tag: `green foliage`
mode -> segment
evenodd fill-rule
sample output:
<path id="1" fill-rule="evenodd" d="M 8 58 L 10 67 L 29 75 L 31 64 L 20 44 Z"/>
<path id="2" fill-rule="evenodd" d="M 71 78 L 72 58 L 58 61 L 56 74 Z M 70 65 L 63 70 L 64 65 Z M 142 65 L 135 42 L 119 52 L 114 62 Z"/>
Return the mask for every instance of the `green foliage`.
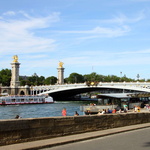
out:
<path id="1" fill-rule="evenodd" d="M 69 77 L 65 78 L 64 81 L 66 83 L 83 83 L 88 81 L 93 82 L 91 81 L 102 82 L 128 82 L 135 81 L 134 79 L 128 78 L 124 75 L 123 77 L 119 77 L 114 75 L 108 75 L 106 76 L 98 74 L 95 72 L 90 73 L 92 74 L 88 74 L 82 75 L 74 72 L 69 75 Z M 25 76 L 20 77 L 20 85 L 22 86 L 27 85 L 31 86 L 31 85 L 35 86 L 36 85 L 53 85 L 57 83 L 57 78 L 55 76 L 51 76 L 46 78 L 43 76 L 38 76 L 35 72 L 33 75 L 29 77 Z M 11 70 L 7 69 L 2 69 L 0 72 L 0 84 L 2 84 L 2 86 L 8 86 L 10 85 L 11 75 Z M 146 79 L 142 79 L 137 81 L 141 82 L 146 81 L 144 80 Z M 148 81 L 150 81 L 150 79 L 146 80 Z"/>
<path id="2" fill-rule="evenodd" d="M 71 73 L 73 74 L 69 74 L 71 75 L 67 78 L 67 82 L 70 83 L 83 83 L 84 82 L 84 78 L 81 74 L 75 73 Z"/>
<path id="3" fill-rule="evenodd" d="M 53 76 L 49 77 L 45 79 L 45 77 L 43 76 L 38 76 L 35 72 L 32 76 L 28 76 L 27 78 L 27 76 L 23 76 L 19 78 L 20 82 L 20 85 L 23 86 L 27 85 L 31 86 L 31 85 L 35 86 L 38 85 L 36 86 L 43 85 L 50 85 L 51 84 L 52 85 L 57 83 L 57 78 Z"/>
<path id="4" fill-rule="evenodd" d="M 57 78 L 53 76 L 46 78 L 44 82 L 46 86 L 47 85 L 51 85 L 49 84 L 53 85 L 57 83 Z"/>
<path id="5" fill-rule="evenodd" d="M 37 82 L 38 80 L 38 85 L 43 85 L 45 81 L 45 77 L 44 76 L 40 76 L 39 78 L 38 76 Z"/>
<path id="6" fill-rule="evenodd" d="M 27 85 L 31 86 L 32 85 L 36 86 L 34 85 L 44 85 L 45 79 L 45 77 L 44 76 L 40 76 L 40 78 L 35 72 L 33 75 L 29 77 L 25 76 L 26 77 L 20 77 L 20 85 L 22 86 Z"/>
<path id="7" fill-rule="evenodd" d="M 91 72 L 93 73 L 84 75 L 84 80 L 87 81 L 104 81 L 104 76 L 103 75 L 99 75 L 95 73 L 97 72 Z"/>
<path id="8" fill-rule="evenodd" d="M 11 70 L 7 69 L 2 69 L 0 72 L 0 82 L 2 85 L 3 86 L 10 86 L 11 76 Z"/>

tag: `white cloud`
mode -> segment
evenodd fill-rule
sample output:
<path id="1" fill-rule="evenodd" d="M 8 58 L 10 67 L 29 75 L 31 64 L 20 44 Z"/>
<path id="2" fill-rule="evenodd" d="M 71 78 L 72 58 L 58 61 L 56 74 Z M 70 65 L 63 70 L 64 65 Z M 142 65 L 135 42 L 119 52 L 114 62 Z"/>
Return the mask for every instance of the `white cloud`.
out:
<path id="1" fill-rule="evenodd" d="M 125 51 L 117 53 L 118 54 L 128 55 L 135 54 L 133 55 L 142 54 L 150 54 L 150 49 L 145 49 L 147 50 L 143 50 L 131 51 Z"/>
<path id="2" fill-rule="evenodd" d="M 65 58 L 64 61 L 68 67 L 70 65 L 82 67 L 85 66 L 103 66 L 101 67 L 108 66 L 126 66 L 141 65 L 150 65 L 149 59 L 150 61 L 150 55 L 146 55 L 150 53 L 150 50 L 141 50 L 132 52 L 128 51 L 120 52 L 113 52 L 101 51 L 97 51 L 91 50 L 93 51 L 79 52 L 78 53 L 78 57 L 77 55 L 74 57 Z M 143 57 L 140 56 L 142 55 Z"/>
<path id="3" fill-rule="evenodd" d="M 119 14 L 115 16 L 113 14 L 113 18 L 111 19 L 102 20 L 98 20 L 100 23 L 104 23 L 117 24 L 121 25 L 131 23 L 135 23 L 144 19 L 145 17 L 145 15 L 144 10 L 142 10 L 137 13 L 133 15 L 133 14 L 129 16 L 124 15 L 126 14 L 120 13 Z"/>
<path id="4" fill-rule="evenodd" d="M 78 39 L 82 39 L 86 40 L 87 39 L 91 39 L 105 37 L 118 37 L 123 36 L 130 32 L 133 29 L 130 26 L 130 24 L 136 23 L 144 19 L 145 18 L 145 14 L 143 10 L 133 15 L 128 17 L 125 15 L 121 13 L 119 15 L 115 16 L 112 17 L 114 18 L 102 20 L 90 20 L 90 23 L 94 22 L 93 24 L 93 26 L 96 22 L 97 26 L 92 28 L 93 29 L 85 30 L 75 30 L 57 31 L 57 32 L 65 34 L 75 34 L 79 36 Z M 108 26 L 109 24 L 109 28 Z"/>
<path id="5" fill-rule="evenodd" d="M 93 38 L 106 37 L 117 37 L 122 36 L 129 32 L 130 30 L 131 29 L 127 26 L 118 27 L 114 28 L 100 27 L 98 26 L 90 30 L 73 31 L 60 31 L 60 33 L 71 34 L 81 34 L 80 38 L 78 39 L 89 39 Z"/>
<path id="6" fill-rule="evenodd" d="M 3 15 L 14 16 L 16 13 L 13 11 L 10 11 L 3 13 Z"/>
<path id="7" fill-rule="evenodd" d="M 102 20 L 98 20 L 91 24 L 92 21 L 86 20 L 83 21 L 84 26 L 79 23 L 73 23 L 69 20 L 71 23 L 69 27 L 61 23 L 57 24 L 57 28 L 53 27 L 53 31 L 49 30 L 52 25 L 60 21 L 60 13 L 52 13 L 51 15 L 44 17 L 39 16 L 34 17 L 22 11 L 16 12 L 9 11 L 0 16 L 0 51 L 2 60 L 2 64 L 10 67 L 11 57 L 17 54 L 19 57 L 19 61 L 21 64 L 21 68 L 22 74 L 28 74 L 33 73 L 37 70 L 43 74 L 51 72 L 53 68 L 57 75 L 57 66 L 60 58 L 63 63 L 64 61 L 64 67 L 68 68 L 71 67 L 71 69 L 75 67 L 77 68 L 82 68 L 81 70 L 89 66 L 105 67 L 110 66 L 130 66 L 138 64 L 150 64 L 149 60 L 149 56 L 150 50 L 128 51 L 118 50 L 121 46 L 117 45 L 116 48 L 116 52 L 110 51 L 111 47 L 110 48 L 104 47 L 100 47 L 98 44 L 96 49 L 100 48 L 99 52 L 92 49 L 91 51 L 86 51 L 86 43 L 84 48 L 79 42 L 76 48 L 76 42 L 78 42 L 75 38 L 80 41 L 88 39 L 101 38 L 106 37 L 106 39 L 109 38 L 124 36 L 132 31 L 132 27 L 130 25 L 142 20 L 145 16 L 143 11 L 142 11 L 134 16 L 127 17 L 126 15 L 120 14 L 116 16 L 111 19 Z M 61 45 L 64 45 L 60 42 L 66 42 L 64 47 L 60 47 L 60 51 L 56 51 L 53 56 L 48 53 L 56 49 L 56 42 Z M 60 41 L 57 41 L 57 39 L 49 38 L 47 37 L 52 33 L 56 38 L 58 35 Z M 74 30 L 72 28 L 77 26 L 79 27 Z M 3 55 L 10 55 L 3 58 L 2 59 Z M 39 37 L 37 31 L 40 31 Z M 128 50 L 133 48 L 127 47 Z M 77 51 L 73 51 L 73 50 L 77 48 Z M 64 53 L 64 49 L 67 51 Z M 115 49 L 113 46 L 112 50 Z M 90 22 L 89 24 L 86 22 Z M 59 28 L 59 30 L 55 31 Z M 143 57 L 141 57 L 141 53 Z M 100 50 L 103 49 L 104 51 Z M 78 70 L 75 71 L 78 72 Z"/>
<path id="8" fill-rule="evenodd" d="M 28 53 L 44 51 L 50 51 L 54 50 L 55 46 L 55 40 L 53 39 L 43 37 L 39 36 L 36 35 L 36 30 L 43 28 L 43 29 L 51 26 L 52 23 L 59 21 L 59 13 L 54 13 L 46 17 L 31 17 L 27 14 L 23 12 L 14 13 L 12 12 L 7 12 L 3 14 L 12 14 L 16 14 L 15 19 L 11 18 L 6 18 L 2 20 L 0 20 L 0 36 L 1 34 L 0 41 L 0 52 L 1 54 L 5 54 L 6 52 L 13 53 L 13 51 L 15 51 L 19 53 Z M 21 14 L 22 15 L 21 19 L 20 16 L 16 16 Z"/>

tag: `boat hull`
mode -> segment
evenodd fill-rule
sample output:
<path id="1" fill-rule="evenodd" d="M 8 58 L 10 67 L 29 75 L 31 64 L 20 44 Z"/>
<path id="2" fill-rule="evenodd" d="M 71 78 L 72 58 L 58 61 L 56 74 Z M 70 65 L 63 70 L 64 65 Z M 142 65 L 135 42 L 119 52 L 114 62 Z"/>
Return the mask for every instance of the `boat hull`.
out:
<path id="1" fill-rule="evenodd" d="M 54 103 L 53 98 L 48 96 L 6 96 L 4 97 L 0 97 L 0 105 L 17 105 L 32 104 L 47 104 Z"/>
<path id="2" fill-rule="evenodd" d="M 55 102 L 33 102 L 25 103 L 27 102 L 23 103 L 0 103 L 1 106 L 8 105 L 18 105 L 31 104 L 50 104 Z"/>

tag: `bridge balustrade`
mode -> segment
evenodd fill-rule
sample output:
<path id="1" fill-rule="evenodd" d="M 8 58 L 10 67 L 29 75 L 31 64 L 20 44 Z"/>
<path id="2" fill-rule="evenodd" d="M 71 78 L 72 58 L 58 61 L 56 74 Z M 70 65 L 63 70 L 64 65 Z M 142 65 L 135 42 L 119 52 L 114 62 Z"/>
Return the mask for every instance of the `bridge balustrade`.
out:
<path id="1" fill-rule="evenodd" d="M 100 82 L 95 86 L 89 86 L 92 87 L 97 87 L 102 88 L 100 87 L 110 88 L 114 88 L 125 89 L 130 90 L 128 89 L 135 90 L 139 90 L 147 92 L 150 92 L 150 82 L 124 82 L 126 81 L 122 82 L 115 82 L 111 81 L 113 82 Z M 85 84 L 87 83 L 74 83 L 76 84 L 71 84 L 55 85 L 50 85 L 34 86 L 33 85 L 32 90 L 37 93 L 42 93 L 42 91 L 49 91 L 58 90 L 70 88 L 85 87 L 89 87 Z"/>

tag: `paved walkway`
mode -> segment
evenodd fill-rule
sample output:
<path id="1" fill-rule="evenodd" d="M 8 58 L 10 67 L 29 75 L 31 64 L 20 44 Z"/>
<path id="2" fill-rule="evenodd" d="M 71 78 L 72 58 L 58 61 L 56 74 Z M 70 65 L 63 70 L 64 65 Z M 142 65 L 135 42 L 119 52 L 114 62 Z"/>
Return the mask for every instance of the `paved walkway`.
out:
<path id="1" fill-rule="evenodd" d="M 99 137 L 106 136 L 113 134 L 117 134 L 117 133 L 129 131 L 138 129 L 150 127 L 150 123 L 144 123 L 146 124 L 141 124 L 129 126 L 117 128 L 110 129 L 98 131 L 90 132 L 79 134 L 72 135 L 59 137 L 48 139 L 35 141 L 22 143 L 9 145 L 5 146 L 0 146 L 0 150 L 37 150 L 41 148 L 51 147 L 54 146 L 69 143 L 80 141 L 81 141 L 85 140 Z"/>

